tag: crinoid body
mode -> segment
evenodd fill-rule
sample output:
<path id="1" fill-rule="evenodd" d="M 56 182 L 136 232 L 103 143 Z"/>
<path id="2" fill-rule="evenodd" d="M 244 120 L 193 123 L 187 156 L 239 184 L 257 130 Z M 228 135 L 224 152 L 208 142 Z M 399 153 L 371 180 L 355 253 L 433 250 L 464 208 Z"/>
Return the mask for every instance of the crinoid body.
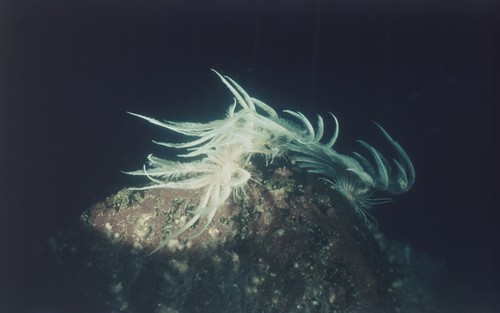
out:
<path id="1" fill-rule="evenodd" d="M 165 238 L 155 251 L 165 246 L 169 240 L 176 238 L 189 229 L 201 218 L 205 218 L 205 224 L 198 233 L 203 232 L 213 219 L 216 212 L 232 194 L 238 199 L 245 198 L 244 188 L 252 178 L 248 169 L 250 159 L 255 155 L 263 155 L 267 164 L 277 158 L 285 155 L 306 171 L 320 176 L 349 200 L 354 208 L 367 220 L 366 209 L 377 201 L 370 201 L 369 196 L 376 190 L 397 194 L 407 191 L 413 184 L 415 175 L 412 163 L 400 145 L 396 142 L 379 126 L 383 134 L 396 150 L 398 157 L 394 162 L 396 171 L 390 166 L 388 161 L 374 148 L 365 142 L 359 141 L 371 154 L 374 160 L 374 166 L 362 155 L 347 156 L 336 152 L 333 148 L 339 134 L 339 124 L 337 118 L 332 114 L 336 126 L 333 135 L 327 140 L 323 140 L 324 124 L 322 117 L 318 116 L 317 128 L 300 112 L 283 111 L 298 120 L 300 125 L 280 118 L 274 109 L 260 100 L 250 97 L 243 88 L 230 78 L 214 71 L 233 94 L 234 102 L 229 108 L 224 119 L 203 123 L 161 121 L 133 113 L 129 113 L 152 123 L 195 139 L 184 143 L 172 143 L 154 142 L 165 147 L 185 150 L 178 157 L 190 159 L 185 162 L 165 160 L 152 155 L 148 156 L 149 166 L 144 166 L 143 170 L 128 172 L 128 174 L 145 176 L 154 184 L 134 189 L 139 190 L 158 188 L 164 188 L 198 190 L 202 191 L 194 213 L 185 224 Z"/>

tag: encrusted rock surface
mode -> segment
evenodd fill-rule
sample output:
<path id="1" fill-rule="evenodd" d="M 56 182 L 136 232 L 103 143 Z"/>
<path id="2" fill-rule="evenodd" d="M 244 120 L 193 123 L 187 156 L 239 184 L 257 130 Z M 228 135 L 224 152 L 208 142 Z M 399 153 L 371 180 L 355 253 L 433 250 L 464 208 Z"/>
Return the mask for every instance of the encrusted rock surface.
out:
<path id="1" fill-rule="evenodd" d="M 149 255 L 168 233 L 183 225 L 186 213 L 199 195 L 197 191 L 160 189 L 141 191 L 123 190 L 92 207 L 82 215 L 80 228 L 55 237 L 51 242 L 53 253 L 67 278 L 89 299 L 100 306 L 96 311 L 106 307 L 113 312 L 167 313 L 216 312 L 373 312 L 399 312 L 391 292 L 391 276 L 386 255 L 380 249 L 372 234 L 360 220 L 342 197 L 310 175 L 283 161 L 266 167 L 257 160 L 246 192 L 248 197 L 246 201 L 229 198 L 226 204 L 218 210 L 210 226 L 198 237 L 188 240 L 188 236 L 196 233 L 196 229 L 188 231 L 156 253 Z M 202 219 L 195 227 L 199 229 L 205 224 Z"/>

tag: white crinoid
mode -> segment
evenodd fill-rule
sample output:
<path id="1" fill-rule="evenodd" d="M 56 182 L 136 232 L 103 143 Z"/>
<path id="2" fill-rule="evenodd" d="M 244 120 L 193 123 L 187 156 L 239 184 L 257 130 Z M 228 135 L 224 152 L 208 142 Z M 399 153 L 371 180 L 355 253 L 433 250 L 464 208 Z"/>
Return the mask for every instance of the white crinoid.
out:
<path id="1" fill-rule="evenodd" d="M 181 158 L 196 159 L 192 161 L 182 162 L 165 160 L 151 155 L 148 156 L 148 167 L 144 166 L 143 170 L 128 172 L 126 174 L 147 176 L 154 184 L 139 188 L 130 188 L 137 190 L 157 188 L 186 189 L 202 190 L 193 216 L 180 228 L 167 236 L 153 252 L 158 250 L 190 228 L 201 218 L 205 218 L 205 224 L 199 233 L 203 232 L 213 219 L 216 212 L 226 201 L 232 193 L 238 198 L 244 197 L 244 188 L 251 177 L 250 173 L 245 169 L 252 155 L 263 155 L 268 162 L 287 153 L 289 144 L 294 142 L 306 144 L 319 142 L 323 137 L 324 127 L 322 118 L 318 116 L 318 125 L 316 131 L 305 116 L 299 112 L 286 111 L 298 119 L 304 127 L 302 128 L 278 117 L 276 111 L 262 101 L 250 97 L 238 84 L 228 77 L 224 77 L 214 71 L 233 94 L 235 101 L 229 108 L 224 119 L 203 123 L 162 121 L 133 113 L 129 113 L 154 124 L 196 139 L 182 143 L 154 142 L 157 144 L 171 148 L 182 149 L 186 152 L 177 155 Z M 333 145 L 337 131 L 327 145 Z"/>
<path id="2" fill-rule="evenodd" d="M 275 110 L 260 100 L 250 97 L 245 90 L 230 78 L 214 71 L 231 92 L 235 102 L 229 107 L 225 118 L 205 123 L 161 121 L 134 113 L 129 113 L 175 132 L 194 138 L 190 141 L 182 143 L 154 142 L 159 145 L 184 150 L 177 156 L 189 160 L 184 162 L 166 160 L 148 155 L 148 167 L 144 166 L 143 170 L 128 172 L 128 174 L 146 176 L 153 184 L 148 186 L 134 189 L 139 190 L 161 188 L 200 190 L 201 194 L 193 214 L 183 226 L 167 236 L 153 252 L 158 250 L 193 226 L 201 217 L 205 218 L 205 224 L 198 233 L 203 232 L 213 219 L 217 210 L 224 204 L 232 193 L 237 198 L 244 198 L 244 188 L 252 177 L 247 168 L 252 155 L 263 155 L 268 163 L 281 156 L 287 155 L 300 167 L 311 173 L 318 174 L 348 199 L 354 208 L 367 220 L 366 209 L 377 201 L 369 199 L 374 190 L 381 190 L 396 194 L 407 191 L 413 184 L 415 175 L 412 163 L 400 145 L 396 142 L 379 126 L 383 134 L 396 150 L 398 158 L 394 160 L 395 170 L 379 152 L 367 143 L 360 141 L 363 146 L 368 149 L 374 160 L 374 166 L 362 155 L 356 154 L 352 157 L 338 153 L 333 148 L 339 134 L 339 124 L 337 118 L 331 114 L 335 122 L 335 130 L 331 138 L 323 142 L 324 122 L 319 114 L 316 129 L 302 113 L 286 110 L 299 124 L 280 118 Z"/>
<path id="3" fill-rule="evenodd" d="M 157 184 L 140 188 L 132 188 L 136 190 L 156 188 L 166 188 L 196 190 L 201 189 L 202 193 L 197 204 L 193 215 L 186 224 L 169 235 L 153 252 L 157 251 L 166 245 L 170 239 L 174 239 L 192 226 L 202 217 L 206 218 L 205 224 L 199 232 L 189 238 L 194 238 L 203 232 L 211 222 L 214 217 L 216 209 L 223 205 L 232 192 L 237 196 L 245 193 L 240 191 L 246 186 L 247 182 L 251 175 L 234 160 L 231 157 L 231 151 L 208 151 L 206 157 L 201 160 L 185 163 L 161 159 L 150 155 L 148 157 L 150 168 L 139 171 L 128 172 L 128 174 L 135 175 L 144 175 Z"/>
<path id="4" fill-rule="evenodd" d="M 393 194 L 400 194 L 409 190 L 415 182 L 415 171 L 411 160 L 399 144 L 379 125 L 375 123 L 386 139 L 394 149 L 397 155 L 392 164 L 376 149 L 362 140 L 357 141 L 369 151 L 374 161 L 374 166 L 365 156 L 355 152 L 353 157 L 339 153 L 333 149 L 320 144 L 314 145 L 292 145 L 291 149 L 295 152 L 292 158 L 299 166 L 314 174 L 319 174 L 323 180 L 329 182 L 331 187 L 343 195 L 360 216 L 369 224 L 370 220 L 375 221 L 368 212 L 374 205 L 390 202 L 391 198 L 372 198 L 374 191 L 382 191 Z"/>

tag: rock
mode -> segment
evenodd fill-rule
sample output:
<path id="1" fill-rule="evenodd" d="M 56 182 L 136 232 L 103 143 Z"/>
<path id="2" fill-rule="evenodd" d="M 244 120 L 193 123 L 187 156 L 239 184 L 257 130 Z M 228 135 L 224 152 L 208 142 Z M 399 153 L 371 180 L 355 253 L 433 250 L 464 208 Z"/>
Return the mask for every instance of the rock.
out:
<path id="1" fill-rule="evenodd" d="M 204 220 L 150 256 L 166 234 L 181 227 L 200 193 L 189 190 L 153 189 L 143 191 L 122 190 L 84 212 L 77 228 L 55 237 L 51 242 L 52 252 L 67 279 L 91 301 L 111 310 L 126 312 L 184 313 L 199 312 L 398 312 L 397 305 L 391 293 L 391 272 L 387 257 L 380 249 L 372 233 L 341 196 L 310 175 L 284 161 L 265 167 L 262 161 L 254 160 L 251 180 L 247 189 L 247 201 L 234 200 L 231 196 L 217 212 L 213 221 L 201 235 L 193 239 L 186 239 L 204 225 Z"/>

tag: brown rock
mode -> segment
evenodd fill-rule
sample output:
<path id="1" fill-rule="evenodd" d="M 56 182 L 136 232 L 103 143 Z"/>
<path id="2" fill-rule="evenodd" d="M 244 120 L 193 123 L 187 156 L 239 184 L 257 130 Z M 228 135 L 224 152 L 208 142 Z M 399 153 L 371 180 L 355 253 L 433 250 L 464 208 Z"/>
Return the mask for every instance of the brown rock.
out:
<path id="1" fill-rule="evenodd" d="M 224 206 L 219 208 L 212 223 L 199 237 L 187 240 L 188 236 L 203 226 L 204 220 L 157 252 L 149 255 L 168 233 L 182 226 L 189 214 L 190 204 L 195 203 L 200 193 L 186 190 L 154 189 L 143 191 L 123 190 L 95 205 L 82 215 L 81 226 L 83 233 L 76 231 L 67 240 L 60 236 L 52 242 L 54 252 L 68 277 L 90 298 L 106 307 L 125 312 L 185 313 L 200 312 L 398 312 L 390 292 L 390 281 L 387 258 L 380 250 L 372 234 L 360 220 L 342 197 L 310 175 L 285 162 L 266 167 L 256 159 L 247 193 L 249 198 L 245 202 L 229 198 Z"/>

